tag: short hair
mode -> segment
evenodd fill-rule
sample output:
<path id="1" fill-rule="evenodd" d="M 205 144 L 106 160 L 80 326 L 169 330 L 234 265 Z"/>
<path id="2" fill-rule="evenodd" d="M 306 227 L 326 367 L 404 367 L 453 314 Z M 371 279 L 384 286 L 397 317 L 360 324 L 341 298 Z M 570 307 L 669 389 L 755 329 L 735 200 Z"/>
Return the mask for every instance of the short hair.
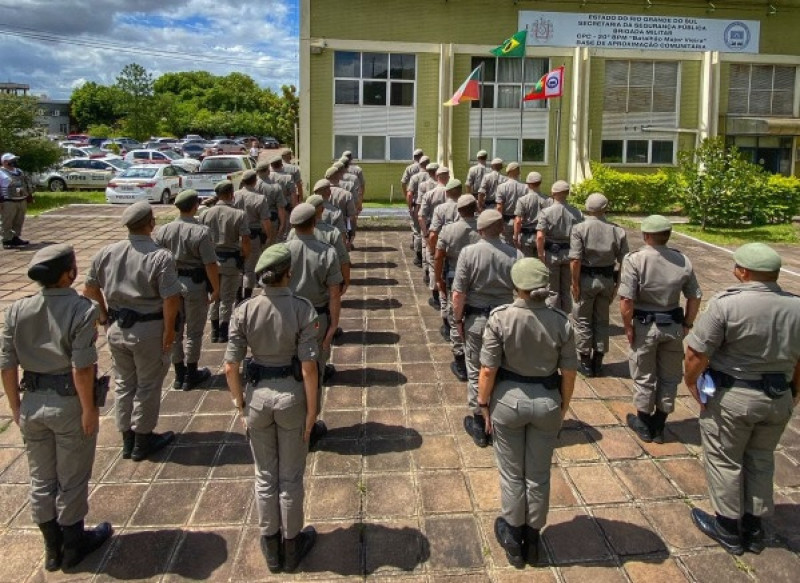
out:
<path id="1" fill-rule="evenodd" d="M 665 245 L 669 240 L 671 236 L 671 230 L 669 231 L 665 231 L 657 233 L 651 233 L 649 234 L 653 241 L 657 245 Z"/>
<path id="2" fill-rule="evenodd" d="M 304 230 L 313 227 L 316 223 L 317 219 L 315 211 L 315 214 L 305 221 L 294 226 L 297 229 Z"/>
<path id="3" fill-rule="evenodd" d="M 216 194 L 220 197 L 225 197 L 233 195 L 234 191 L 233 183 L 229 184 L 225 184 L 217 189 Z"/>
<path id="4" fill-rule="evenodd" d="M 463 207 L 457 209 L 460 216 L 464 217 L 474 215 L 477 210 L 477 202 L 475 202 Z"/>

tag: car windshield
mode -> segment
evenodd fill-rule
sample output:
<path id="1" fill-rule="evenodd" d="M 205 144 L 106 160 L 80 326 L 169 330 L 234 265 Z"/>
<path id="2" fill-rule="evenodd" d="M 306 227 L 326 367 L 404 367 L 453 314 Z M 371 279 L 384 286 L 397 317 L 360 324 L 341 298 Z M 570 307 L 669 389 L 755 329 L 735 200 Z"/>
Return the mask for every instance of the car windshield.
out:
<path id="1" fill-rule="evenodd" d="M 212 159 L 206 158 L 203 162 L 200 171 L 203 172 L 227 172 L 231 171 L 235 172 L 241 169 L 241 164 L 238 159 L 230 158 L 220 158 Z"/>
<path id="2" fill-rule="evenodd" d="M 151 178 L 155 177 L 156 173 L 158 172 L 158 168 L 152 168 L 132 167 L 124 171 L 119 177 L 122 178 Z"/>
<path id="3" fill-rule="evenodd" d="M 130 168 L 132 164 L 122 159 L 114 159 L 110 160 L 105 160 L 106 163 L 118 170 L 124 170 Z"/>
<path id="4" fill-rule="evenodd" d="M 86 147 L 82 149 L 88 154 L 91 155 L 102 155 L 106 154 L 101 149 L 97 147 L 92 146 L 90 147 Z"/>
<path id="5" fill-rule="evenodd" d="M 181 156 L 171 150 L 161 150 L 160 152 L 169 158 L 173 160 L 176 160 L 181 158 Z"/>

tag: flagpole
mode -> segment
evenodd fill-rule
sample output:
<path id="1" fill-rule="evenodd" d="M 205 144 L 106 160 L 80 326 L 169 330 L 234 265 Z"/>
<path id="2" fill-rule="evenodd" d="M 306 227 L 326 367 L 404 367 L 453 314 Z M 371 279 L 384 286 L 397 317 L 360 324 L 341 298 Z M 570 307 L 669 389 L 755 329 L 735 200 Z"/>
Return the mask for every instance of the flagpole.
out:
<path id="1" fill-rule="evenodd" d="M 557 110 L 556 129 L 554 171 L 554 180 L 558 180 L 558 175 L 559 151 L 561 123 L 561 99 L 559 96 L 559 106 Z"/>
<path id="2" fill-rule="evenodd" d="M 522 69 L 520 109 L 520 134 L 518 152 L 518 162 L 521 166 L 523 155 L 523 136 L 524 114 L 524 107 L 525 103 L 524 99 L 525 93 L 524 89 L 525 87 L 525 72 L 526 54 L 524 54 L 522 58 Z"/>
<path id="3" fill-rule="evenodd" d="M 482 149 L 483 112 L 483 108 L 484 78 L 484 61 L 482 61 L 480 65 L 480 76 L 479 87 L 480 91 L 479 96 L 479 137 L 478 150 Z"/>

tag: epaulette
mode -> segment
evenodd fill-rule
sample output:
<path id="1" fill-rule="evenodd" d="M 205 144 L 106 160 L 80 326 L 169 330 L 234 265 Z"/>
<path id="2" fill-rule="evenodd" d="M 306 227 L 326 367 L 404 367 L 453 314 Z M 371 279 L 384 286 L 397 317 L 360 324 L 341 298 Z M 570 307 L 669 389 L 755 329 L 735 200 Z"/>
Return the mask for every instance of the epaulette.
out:
<path id="1" fill-rule="evenodd" d="M 308 306 L 315 310 L 316 310 L 316 308 L 311 301 L 304 297 L 296 294 L 292 291 L 292 297 L 302 301 L 308 304 Z"/>
<path id="2" fill-rule="evenodd" d="M 500 306 L 499 306 L 491 310 L 490 315 L 495 313 L 498 312 L 503 311 L 509 308 L 512 304 L 505 304 Z"/>

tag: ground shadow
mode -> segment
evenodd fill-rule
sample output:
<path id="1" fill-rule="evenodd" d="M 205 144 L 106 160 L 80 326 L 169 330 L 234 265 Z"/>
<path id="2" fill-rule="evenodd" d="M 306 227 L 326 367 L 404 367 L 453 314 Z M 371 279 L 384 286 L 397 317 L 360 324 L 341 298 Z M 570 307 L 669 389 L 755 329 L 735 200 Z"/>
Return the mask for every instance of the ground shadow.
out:
<path id="1" fill-rule="evenodd" d="M 338 386 L 360 387 L 367 386 L 399 386 L 407 383 L 407 377 L 399 371 L 367 367 L 342 370 L 338 370 L 330 380 L 329 385 Z"/>
<path id="2" fill-rule="evenodd" d="M 352 269 L 393 269 L 398 267 L 397 263 L 390 261 L 384 262 L 360 262 L 352 263 L 351 266 Z"/>
<path id="3" fill-rule="evenodd" d="M 362 309 L 371 311 L 399 309 L 403 304 L 398 300 L 394 298 L 368 298 L 366 299 L 346 299 L 341 302 L 341 307 L 344 309 Z"/>
<path id="4" fill-rule="evenodd" d="M 183 457 L 179 459 L 172 453 L 167 461 L 187 465 L 225 465 L 238 463 L 237 461 L 228 459 L 208 460 L 207 464 L 201 462 L 201 452 L 194 447 L 188 448 L 183 446 L 217 446 L 223 444 L 245 443 L 246 439 L 240 431 L 244 427 L 238 419 L 234 427 L 235 431 L 222 431 L 218 430 L 200 431 L 186 431 L 176 434 L 174 450 L 196 450 L 195 457 Z"/>
<path id="5" fill-rule="evenodd" d="M 386 246 L 367 246 L 363 247 L 358 246 L 354 250 L 361 252 L 368 253 L 376 253 L 395 252 L 399 250 L 396 247 Z"/>
<path id="6" fill-rule="evenodd" d="M 767 546 L 785 546 L 795 552 L 800 551 L 800 504 L 776 504 L 774 508 L 774 513 L 765 520 L 767 540 L 766 539 Z"/>
<path id="7" fill-rule="evenodd" d="M 626 379 L 630 379 L 630 371 L 629 364 L 627 360 L 612 362 L 604 362 L 602 370 L 602 377 L 613 377 Z"/>
<path id="8" fill-rule="evenodd" d="M 361 330 L 354 330 L 350 331 L 345 331 L 334 340 L 335 345 L 351 345 L 355 344 L 378 345 L 388 345 L 397 344 L 400 339 L 400 335 L 393 332 L 369 331 L 365 332 Z"/>
<path id="9" fill-rule="evenodd" d="M 701 446 L 701 438 L 699 428 L 699 420 L 694 418 L 672 421 L 668 418 L 666 425 L 665 439 L 665 443 L 676 442 Z"/>
<path id="10" fill-rule="evenodd" d="M 590 425 L 578 420 L 568 419 L 564 421 L 556 443 L 556 448 L 567 447 L 577 445 L 594 443 L 602 440 L 602 433 Z"/>
<path id="11" fill-rule="evenodd" d="M 367 278 L 353 278 L 350 282 L 351 286 L 379 286 L 383 285 L 388 286 L 393 286 L 399 283 L 397 279 L 393 278 L 365 277 Z"/>
<path id="12" fill-rule="evenodd" d="M 368 422 L 342 427 L 331 428 L 322 440 L 316 444 L 314 451 L 323 451 L 335 453 L 342 455 L 355 455 L 359 453 L 365 456 L 377 455 L 389 453 L 397 453 L 419 449 L 423 441 L 421 434 L 414 429 L 398 425 L 390 425 L 374 422 Z M 355 448 L 353 442 L 356 438 L 362 442 Z"/>

